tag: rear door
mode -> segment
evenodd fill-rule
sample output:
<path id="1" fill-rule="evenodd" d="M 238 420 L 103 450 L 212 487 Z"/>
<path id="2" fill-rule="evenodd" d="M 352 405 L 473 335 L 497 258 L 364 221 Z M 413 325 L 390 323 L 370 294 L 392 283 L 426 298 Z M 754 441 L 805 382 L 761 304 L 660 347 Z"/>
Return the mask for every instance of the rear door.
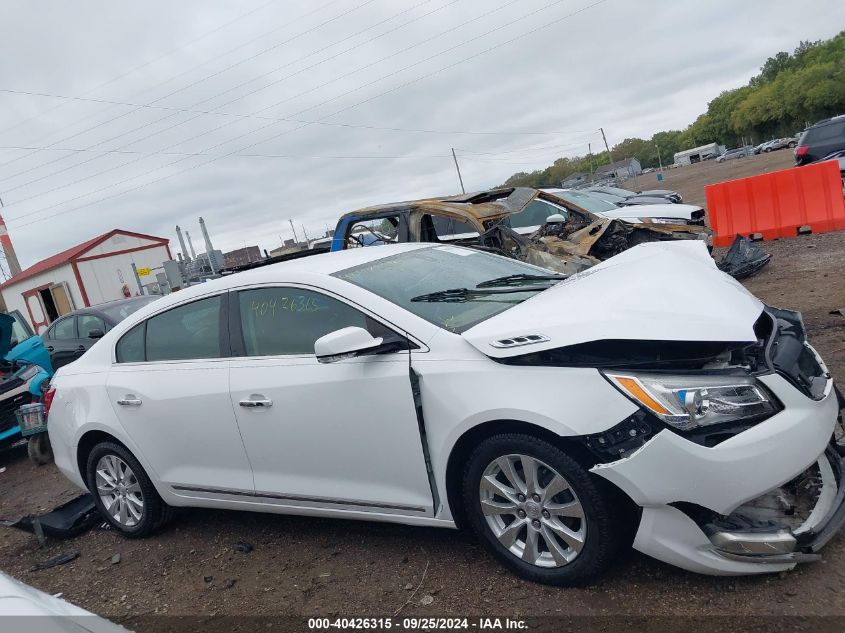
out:
<path id="1" fill-rule="evenodd" d="M 226 310 L 227 295 L 223 294 L 184 303 L 148 318 L 122 336 L 115 347 L 116 361 L 108 375 L 107 391 L 121 424 L 138 447 L 160 481 L 187 495 L 202 493 L 218 496 L 222 493 L 250 494 L 254 491 L 251 471 L 238 430 L 229 396 L 229 349 Z"/>
<path id="2" fill-rule="evenodd" d="M 69 315 L 59 319 L 53 323 L 45 334 L 45 344 L 50 356 L 52 366 L 55 370 L 75 360 L 78 356 L 80 343 L 78 339 L 76 315 Z"/>
<path id="3" fill-rule="evenodd" d="M 433 515 L 433 505 L 409 375 L 409 351 L 319 363 L 314 354 L 314 341 L 323 335 L 348 326 L 363 327 L 376 337 L 393 334 L 387 326 L 338 297 L 304 287 L 268 286 L 232 292 L 233 354 L 231 369 L 231 399 L 254 473 L 257 495 L 283 505 L 408 514 Z"/>

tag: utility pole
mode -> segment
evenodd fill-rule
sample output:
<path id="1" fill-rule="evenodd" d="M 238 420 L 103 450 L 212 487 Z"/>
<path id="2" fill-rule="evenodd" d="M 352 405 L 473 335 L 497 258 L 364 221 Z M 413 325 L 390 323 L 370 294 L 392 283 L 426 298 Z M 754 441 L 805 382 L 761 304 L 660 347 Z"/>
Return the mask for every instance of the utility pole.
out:
<path id="1" fill-rule="evenodd" d="M 606 149 L 610 163 L 611 165 L 613 162 L 612 156 L 606 139 L 606 137 L 603 128 L 600 128 L 600 130 Z"/>
<path id="2" fill-rule="evenodd" d="M 592 175 L 594 170 L 593 161 L 593 157 L 591 149 L 591 143 L 588 143 L 588 155 L 590 162 L 590 171 L 591 181 L 592 179 Z"/>
<path id="3" fill-rule="evenodd" d="M 658 144 L 655 144 L 655 148 L 657 149 L 659 164 L 659 168 L 660 172 L 663 172 L 662 160 L 661 158 L 660 149 Z"/>
<path id="4" fill-rule="evenodd" d="M 456 155 L 454 148 L 451 148 L 451 153 L 452 151 L 453 158 L 457 172 L 462 191 L 462 193 L 465 193 L 465 190 L 460 170 Z"/>
<path id="5" fill-rule="evenodd" d="M 293 219 L 289 219 L 289 222 L 294 236 L 294 240 L 297 245 L 299 242 L 292 220 Z"/>

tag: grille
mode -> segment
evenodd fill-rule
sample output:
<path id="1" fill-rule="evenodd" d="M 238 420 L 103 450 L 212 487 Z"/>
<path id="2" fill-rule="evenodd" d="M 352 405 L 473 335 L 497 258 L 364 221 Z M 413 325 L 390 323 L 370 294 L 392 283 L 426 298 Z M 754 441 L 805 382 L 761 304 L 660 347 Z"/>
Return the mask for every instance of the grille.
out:
<path id="1" fill-rule="evenodd" d="M 17 425 L 17 419 L 14 412 L 22 405 L 31 403 L 33 399 L 31 392 L 27 391 L 0 401 L 0 432 L 5 431 Z"/>

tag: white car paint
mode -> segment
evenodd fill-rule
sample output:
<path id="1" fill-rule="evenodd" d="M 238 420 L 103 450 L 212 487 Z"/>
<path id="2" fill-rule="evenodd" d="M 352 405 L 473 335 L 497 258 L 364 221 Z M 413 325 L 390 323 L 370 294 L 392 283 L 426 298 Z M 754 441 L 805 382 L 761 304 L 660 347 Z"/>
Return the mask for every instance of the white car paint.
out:
<path id="1" fill-rule="evenodd" d="M 649 242 L 626 251 L 566 280 L 510 309 L 487 320 L 466 331 L 463 336 L 478 349 L 491 357 L 504 358 L 525 353 L 524 348 L 496 348 L 490 344 L 498 340 L 522 335 L 539 334 L 550 340 L 530 346 L 532 350 L 550 349 L 597 340 L 614 339 L 729 341 L 756 341 L 753 325 L 764 306 L 740 284 L 718 270 L 701 241 Z"/>
<path id="2" fill-rule="evenodd" d="M 739 284 L 716 269 L 703 244 L 683 241 L 640 245 L 563 282 L 459 334 L 448 331 L 363 288 L 333 276 L 334 272 L 422 249 L 449 248 L 468 257 L 490 257 L 472 250 L 421 244 L 390 245 L 315 256 L 251 270 L 179 291 L 145 307 L 115 327 L 79 360 L 59 370 L 52 382 L 56 389 L 48 426 L 57 466 L 71 481 L 85 488 L 76 453 L 82 437 L 90 431 L 104 431 L 128 447 L 142 465 L 166 503 L 176 506 L 198 506 L 454 527 L 454 512 L 447 491 L 447 468 L 454 446 L 465 433 L 488 422 L 512 419 L 567 438 L 604 432 L 641 409 L 593 368 L 508 365 L 491 359 L 600 339 L 755 341 L 752 327 L 764 306 Z M 704 448 L 671 432 L 661 431 L 629 457 L 594 467 L 592 471 L 614 483 L 644 509 L 634 545 L 643 552 L 688 569 L 712 574 L 759 573 L 791 568 L 795 562 L 772 564 L 733 561 L 717 553 L 699 526 L 667 503 L 698 500 L 725 512 L 799 474 L 823 452 L 837 415 L 830 383 L 822 400 L 811 400 L 775 374 L 764 380 L 786 409 L 714 448 Z M 167 309 L 228 290 L 278 285 L 315 289 L 349 304 L 396 332 L 406 333 L 418 349 L 379 356 L 361 356 L 323 365 L 314 355 L 243 357 L 210 360 L 116 363 L 115 344 L 134 325 Z M 529 349 L 492 347 L 498 339 L 535 333 L 550 339 Z M 421 435 L 408 376 L 410 366 L 418 374 L 425 433 Z M 240 400 L 259 398 L 273 402 L 271 409 L 238 407 Z M 140 407 L 119 407 L 116 399 L 140 399 Z M 432 483 L 426 473 L 424 448 L 430 456 Z"/>
<path id="3" fill-rule="evenodd" d="M 93 633 L 127 633 L 127 629 L 74 605 L 59 597 L 50 595 L 0 572 L 0 621 L 6 631 L 27 630 L 48 633 L 55 633 L 89 631 Z"/>

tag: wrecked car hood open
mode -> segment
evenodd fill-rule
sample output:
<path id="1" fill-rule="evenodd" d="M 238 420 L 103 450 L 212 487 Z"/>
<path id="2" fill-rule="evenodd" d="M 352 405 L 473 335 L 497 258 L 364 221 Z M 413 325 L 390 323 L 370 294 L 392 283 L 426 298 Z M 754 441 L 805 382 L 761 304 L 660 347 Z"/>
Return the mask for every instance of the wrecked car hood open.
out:
<path id="1" fill-rule="evenodd" d="M 753 327 L 763 309 L 763 304 L 729 276 L 719 271 L 703 243 L 694 241 L 648 243 L 637 246 L 570 278 L 467 330 L 462 336 L 483 353 L 494 358 L 505 358 L 599 340 L 642 340 L 720 342 L 753 342 L 757 340 Z M 510 343 L 514 337 L 530 337 L 527 342 Z"/>

